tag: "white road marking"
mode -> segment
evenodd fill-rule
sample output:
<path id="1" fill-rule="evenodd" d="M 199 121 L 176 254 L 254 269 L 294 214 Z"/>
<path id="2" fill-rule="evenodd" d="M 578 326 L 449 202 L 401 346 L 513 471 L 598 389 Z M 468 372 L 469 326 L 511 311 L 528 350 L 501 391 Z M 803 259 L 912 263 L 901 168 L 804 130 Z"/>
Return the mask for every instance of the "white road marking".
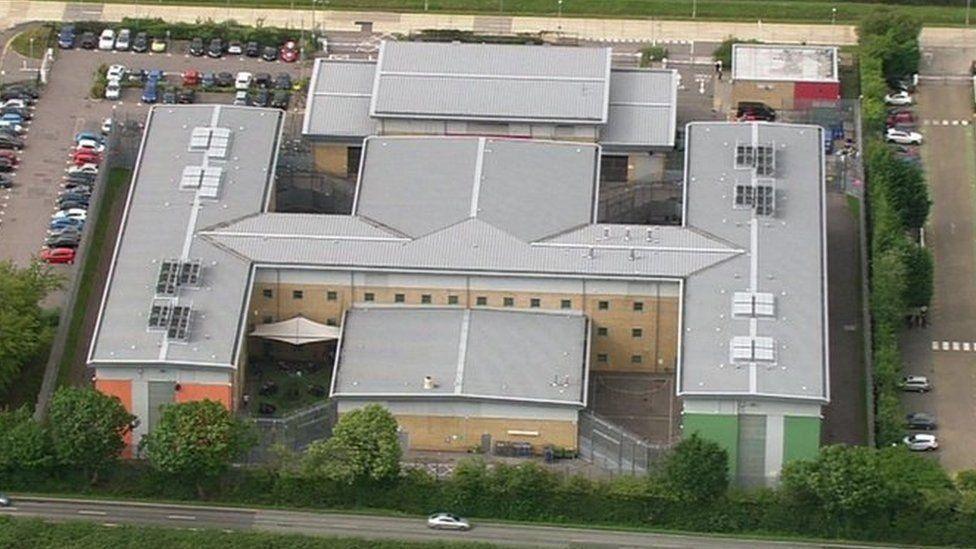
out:
<path id="1" fill-rule="evenodd" d="M 968 342 L 963 342 L 963 351 L 970 351 L 970 343 Z"/>
<path id="2" fill-rule="evenodd" d="M 942 344 L 942 350 L 945 351 L 949 350 L 949 342 L 947 341 L 943 341 Z"/>
<path id="3" fill-rule="evenodd" d="M 939 350 L 939 342 L 937 341 L 932 341 L 932 350 Z"/>
<path id="4" fill-rule="evenodd" d="M 78 514 L 82 515 L 103 516 L 107 515 L 107 513 L 103 511 L 85 510 L 80 510 L 79 509 Z"/>
<path id="5" fill-rule="evenodd" d="M 952 350 L 955 351 L 959 351 L 960 349 L 960 343 L 958 342 L 952 342 Z"/>
<path id="6" fill-rule="evenodd" d="M 109 527 L 117 527 L 120 525 L 117 523 L 105 522 L 107 523 L 102 523 L 102 526 Z"/>
<path id="7" fill-rule="evenodd" d="M 188 515 L 167 515 L 166 519 L 175 520 L 186 520 L 193 521 L 197 520 L 197 517 Z"/>

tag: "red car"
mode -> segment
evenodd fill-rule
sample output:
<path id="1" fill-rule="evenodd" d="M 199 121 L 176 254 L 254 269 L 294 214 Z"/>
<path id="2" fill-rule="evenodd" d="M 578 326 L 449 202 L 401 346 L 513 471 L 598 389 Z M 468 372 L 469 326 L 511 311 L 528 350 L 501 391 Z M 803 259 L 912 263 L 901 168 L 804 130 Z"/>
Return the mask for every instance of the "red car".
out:
<path id="1" fill-rule="evenodd" d="M 75 250 L 70 248 L 55 248 L 51 249 L 45 249 L 41 251 L 40 256 L 41 260 L 53 264 L 72 264 L 75 258 Z"/>
<path id="2" fill-rule="evenodd" d="M 915 118 L 912 112 L 904 111 L 891 114 L 887 117 L 887 126 L 893 126 L 901 124 L 915 124 Z"/>
<path id="3" fill-rule="evenodd" d="M 11 150 L 0 150 L 0 158 L 6 158 L 11 164 L 15 165 L 19 163 L 19 158 L 15 152 Z"/>
<path id="4" fill-rule="evenodd" d="M 187 70 L 182 73 L 182 85 L 185 87 L 193 87 L 199 85 L 202 77 L 200 72 L 196 70 Z"/>
<path id="5" fill-rule="evenodd" d="M 81 166 L 85 164 L 99 164 L 101 160 L 101 156 L 97 153 L 85 150 L 80 150 L 73 153 L 72 157 L 73 163 L 77 166 Z"/>
<path id="6" fill-rule="evenodd" d="M 284 62 L 291 63 L 297 61 L 299 56 L 297 45 L 294 41 L 288 40 L 281 46 L 279 56 L 280 60 Z"/>

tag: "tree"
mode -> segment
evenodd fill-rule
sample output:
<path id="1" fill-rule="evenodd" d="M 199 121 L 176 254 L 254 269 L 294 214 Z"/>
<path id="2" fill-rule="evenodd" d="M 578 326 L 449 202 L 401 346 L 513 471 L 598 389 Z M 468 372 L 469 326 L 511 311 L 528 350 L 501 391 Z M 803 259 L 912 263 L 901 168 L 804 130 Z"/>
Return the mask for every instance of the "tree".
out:
<path id="1" fill-rule="evenodd" d="M 314 443 L 310 446 L 303 461 L 303 470 L 310 475 L 350 484 L 357 481 L 386 481 L 396 478 L 400 471 L 401 450 L 397 433 L 397 423 L 392 414 L 381 406 L 373 404 L 343 414 L 334 428 L 332 438 Z"/>
<path id="2" fill-rule="evenodd" d="M 678 497 L 695 501 L 704 501 L 721 497 L 727 492 L 729 481 L 728 453 L 716 443 L 699 437 L 696 432 L 678 443 L 667 457 L 663 466 L 664 482 Z"/>
<path id="3" fill-rule="evenodd" d="M 905 255 L 905 269 L 907 277 L 905 285 L 904 301 L 908 307 L 926 307 L 930 304 L 933 293 L 933 258 L 929 249 L 915 245 L 911 245 Z"/>
<path id="4" fill-rule="evenodd" d="M 0 391 L 5 390 L 17 377 L 25 365 L 33 358 L 46 341 L 49 341 L 53 333 L 53 329 L 45 318 L 39 303 L 49 292 L 59 286 L 61 280 L 48 267 L 35 263 L 25 268 L 19 268 L 9 261 L 2 261 L 0 265 Z"/>
<path id="5" fill-rule="evenodd" d="M 901 11 L 895 11 L 885 8 L 879 8 L 863 18 L 858 28 L 859 40 L 862 46 L 862 57 L 874 57 L 882 60 L 886 78 L 903 77 L 917 72 L 920 58 L 918 39 L 921 29 L 921 21 Z"/>
<path id="6" fill-rule="evenodd" d="M 221 403 L 210 400 L 201 400 L 169 405 L 164 407 L 159 421 L 151 433 L 144 437 L 141 446 L 149 462 L 157 470 L 194 482 L 201 499 L 205 496 L 203 486 L 206 481 L 217 477 L 227 469 L 231 463 L 255 443 L 247 426 L 234 416 Z"/>
<path id="7" fill-rule="evenodd" d="M 723 70 L 731 71 L 732 67 L 732 52 L 734 44 L 747 43 L 761 43 L 757 40 L 752 39 L 748 40 L 744 40 L 729 36 L 713 51 L 713 59 L 716 61 L 721 61 L 722 63 Z"/>
<path id="8" fill-rule="evenodd" d="M 125 446 L 124 436 L 130 432 L 136 418 L 128 412 L 117 397 L 106 395 L 90 388 L 61 387 L 55 394 L 51 402 L 47 423 L 57 460 L 64 465 L 81 469 L 93 484 L 97 482 L 98 474 L 115 461 Z"/>
<path id="9" fill-rule="evenodd" d="M 0 474 L 5 475 L 31 471 L 37 471 L 45 469 L 53 463 L 53 456 L 49 438 L 43 426 L 33 420 L 31 412 L 28 408 L 23 407 L 17 410 L 0 412 Z"/>

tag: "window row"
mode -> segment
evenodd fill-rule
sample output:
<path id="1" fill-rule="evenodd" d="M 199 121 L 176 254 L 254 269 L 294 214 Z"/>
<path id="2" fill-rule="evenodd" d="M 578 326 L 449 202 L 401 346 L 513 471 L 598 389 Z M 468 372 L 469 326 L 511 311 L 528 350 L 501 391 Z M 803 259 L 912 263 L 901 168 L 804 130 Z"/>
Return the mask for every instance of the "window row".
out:
<path id="1" fill-rule="evenodd" d="M 631 328 L 631 337 L 636 338 L 643 338 L 643 328 Z M 597 336 L 609 336 L 609 327 L 601 326 L 597 328 Z"/>
<path id="2" fill-rule="evenodd" d="M 598 363 L 605 364 L 609 362 L 608 355 L 604 353 L 600 353 L 596 355 L 596 360 Z M 639 364 L 643 363 L 643 359 L 642 355 L 637 354 L 631 355 L 630 360 L 630 364 Z"/>
<path id="3" fill-rule="evenodd" d="M 335 291 L 326 291 L 326 301 L 337 301 L 339 293 Z M 304 290 L 292 290 L 292 299 L 299 300 L 304 299 Z M 274 296 L 274 290 L 269 288 L 264 288 L 262 291 L 262 296 L 267 299 L 272 299 Z"/>

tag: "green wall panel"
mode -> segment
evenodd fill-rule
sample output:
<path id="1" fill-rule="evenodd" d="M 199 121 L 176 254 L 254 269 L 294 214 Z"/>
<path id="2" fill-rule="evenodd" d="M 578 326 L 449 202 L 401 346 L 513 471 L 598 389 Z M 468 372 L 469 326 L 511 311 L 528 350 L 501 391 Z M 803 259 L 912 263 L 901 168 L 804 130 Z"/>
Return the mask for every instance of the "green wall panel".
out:
<path id="1" fill-rule="evenodd" d="M 799 416 L 784 416 L 784 447 L 783 462 L 784 466 L 792 460 L 801 459 L 815 459 L 819 453 L 821 422 L 820 417 Z"/>
<path id="2" fill-rule="evenodd" d="M 738 423 L 738 416 L 717 414 L 696 414 L 688 413 L 683 415 L 683 436 L 687 437 L 696 432 L 703 438 L 714 441 L 726 450 L 729 456 L 729 470 L 731 478 L 736 478 L 737 473 L 739 428 Z"/>

